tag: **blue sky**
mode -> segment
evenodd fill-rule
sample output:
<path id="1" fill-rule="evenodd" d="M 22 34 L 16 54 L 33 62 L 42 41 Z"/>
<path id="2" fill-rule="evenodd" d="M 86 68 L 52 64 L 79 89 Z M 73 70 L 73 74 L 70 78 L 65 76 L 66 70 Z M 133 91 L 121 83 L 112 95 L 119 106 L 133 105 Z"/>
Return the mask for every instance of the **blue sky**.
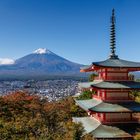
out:
<path id="1" fill-rule="evenodd" d="M 116 14 L 116 31 L 117 53 L 120 58 L 126 59 L 134 61 L 140 61 L 140 1 L 138 0 L 1 0 L 0 3 L 0 58 L 9 58 L 16 59 L 28 54 L 39 48 L 47 48 L 53 52 L 70 60 L 79 63 L 85 64 L 89 64 L 93 61 L 103 60 L 107 58 L 109 54 L 109 48 L 110 20 L 111 12 L 112 8 L 115 8 Z"/>

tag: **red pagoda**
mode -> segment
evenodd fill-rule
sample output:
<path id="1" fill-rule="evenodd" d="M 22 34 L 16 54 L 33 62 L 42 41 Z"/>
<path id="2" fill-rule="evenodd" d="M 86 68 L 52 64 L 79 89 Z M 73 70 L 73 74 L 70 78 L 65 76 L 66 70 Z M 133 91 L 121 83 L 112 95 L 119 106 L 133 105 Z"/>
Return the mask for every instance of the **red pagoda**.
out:
<path id="1" fill-rule="evenodd" d="M 76 104 L 88 112 L 88 117 L 73 118 L 74 122 L 81 122 L 83 125 L 87 133 L 93 134 L 94 139 L 100 140 L 105 139 L 122 140 L 127 139 L 125 140 L 133 139 L 133 136 L 139 126 L 138 119 L 135 117 L 136 113 L 140 112 L 140 104 L 135 102 L 133 98 L 130 95 L 131 92 L 136 90 L 140 92 L 140 82 L 136 82 L 133 78 L 129 76 L 129 72 L 140 71 L 140 63 L 123 60 L 118 57 L 115 52 L 115 19 L 114 10 L 113 8 L 111 19 L 111 30 L 110 37 L 111 35 L 110 46 L 111 52 L 109 57 L 106 61 L 94 62 L 89 66 L 81 68 L 81 72 L 95 72 L 99 75 L 91 82 L 79 83 L 79 87 L 81 91 L 90 90 L 93 94 L 92 99 L 85 100 L 81 100 L 75 99 Z"/>

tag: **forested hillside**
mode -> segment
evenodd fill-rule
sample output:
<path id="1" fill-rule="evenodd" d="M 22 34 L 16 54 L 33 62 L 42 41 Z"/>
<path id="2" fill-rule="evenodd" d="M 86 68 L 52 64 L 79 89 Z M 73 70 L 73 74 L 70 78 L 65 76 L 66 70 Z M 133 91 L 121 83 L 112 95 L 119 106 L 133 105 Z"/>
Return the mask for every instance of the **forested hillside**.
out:
<path id="1" fill-rule="evenodd" d="M 29 95 L 28 93 L 24 92 L 15 92 L 8 95 L 1 97 L 0 98 L 0 140 L 63 140 L 90 140 L 92 139 L 90 135 L 86 135 L 82 137 L 84 130 L 81 124 L 76 124 L 72 122 L 72 117 L 75 116 L 84 116 L 87 114 L 83 110 L 77 107 L 74 103 L 73 99 L 70 97 L 64 100 L 57 102 L 48 102 L 47 99 L 41 99 L 37 96 Z"/>

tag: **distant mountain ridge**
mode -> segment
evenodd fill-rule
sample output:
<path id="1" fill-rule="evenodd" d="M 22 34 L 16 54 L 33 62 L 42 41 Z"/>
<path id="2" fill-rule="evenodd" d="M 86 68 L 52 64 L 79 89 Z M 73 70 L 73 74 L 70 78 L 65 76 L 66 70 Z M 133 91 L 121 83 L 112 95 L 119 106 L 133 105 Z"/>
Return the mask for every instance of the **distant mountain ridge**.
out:
<path id="1" fill-rule="evenodd" d="M 62 57 L 57 55 L 54 53 L 50 51 L 45 48 L 39 48 L 32 53 L 16 60 L 15 59 L 15 63 L 11 65 L 1 65 L 0 68 L 0 79 L 5 76 L 8 77 L 8 76 L 10 77 L 19 76 L 17 77 L 24 76 L 32 77 L 41 76 L 48 76 L 46 75 L 53 76 L 57 75 L 64 76 L 82 76 L 82 74 L 78 71 L 80 71 L 80 67 L 83 66 L 83 65 L 76 63 L 70 61 Z"/>

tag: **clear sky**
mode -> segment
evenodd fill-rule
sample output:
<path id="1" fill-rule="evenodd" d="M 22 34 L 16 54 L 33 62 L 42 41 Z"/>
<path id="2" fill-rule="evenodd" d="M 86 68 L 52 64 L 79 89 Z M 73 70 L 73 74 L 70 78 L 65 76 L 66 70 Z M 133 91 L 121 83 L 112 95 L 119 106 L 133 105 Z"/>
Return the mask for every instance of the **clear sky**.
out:
<path id="1" fill-rule="evenodd" d="M 53 52 L 70 60 L 79 63 L 85 64 L 89 64 L 93 61 L 97 61 L 106 59 L 109 54 L 109 48 L 110 20 L 111 12 L 112 8 L 115 8 L 116 14 L 116 29 L 117 53 L 120 58 L 126 59 L 134 61 L 140 61 L 140 0 L 0 0 L 0 58 L 9 58 L 16 59 L 28 54 L 39 48 L 47 48 Z"/>

